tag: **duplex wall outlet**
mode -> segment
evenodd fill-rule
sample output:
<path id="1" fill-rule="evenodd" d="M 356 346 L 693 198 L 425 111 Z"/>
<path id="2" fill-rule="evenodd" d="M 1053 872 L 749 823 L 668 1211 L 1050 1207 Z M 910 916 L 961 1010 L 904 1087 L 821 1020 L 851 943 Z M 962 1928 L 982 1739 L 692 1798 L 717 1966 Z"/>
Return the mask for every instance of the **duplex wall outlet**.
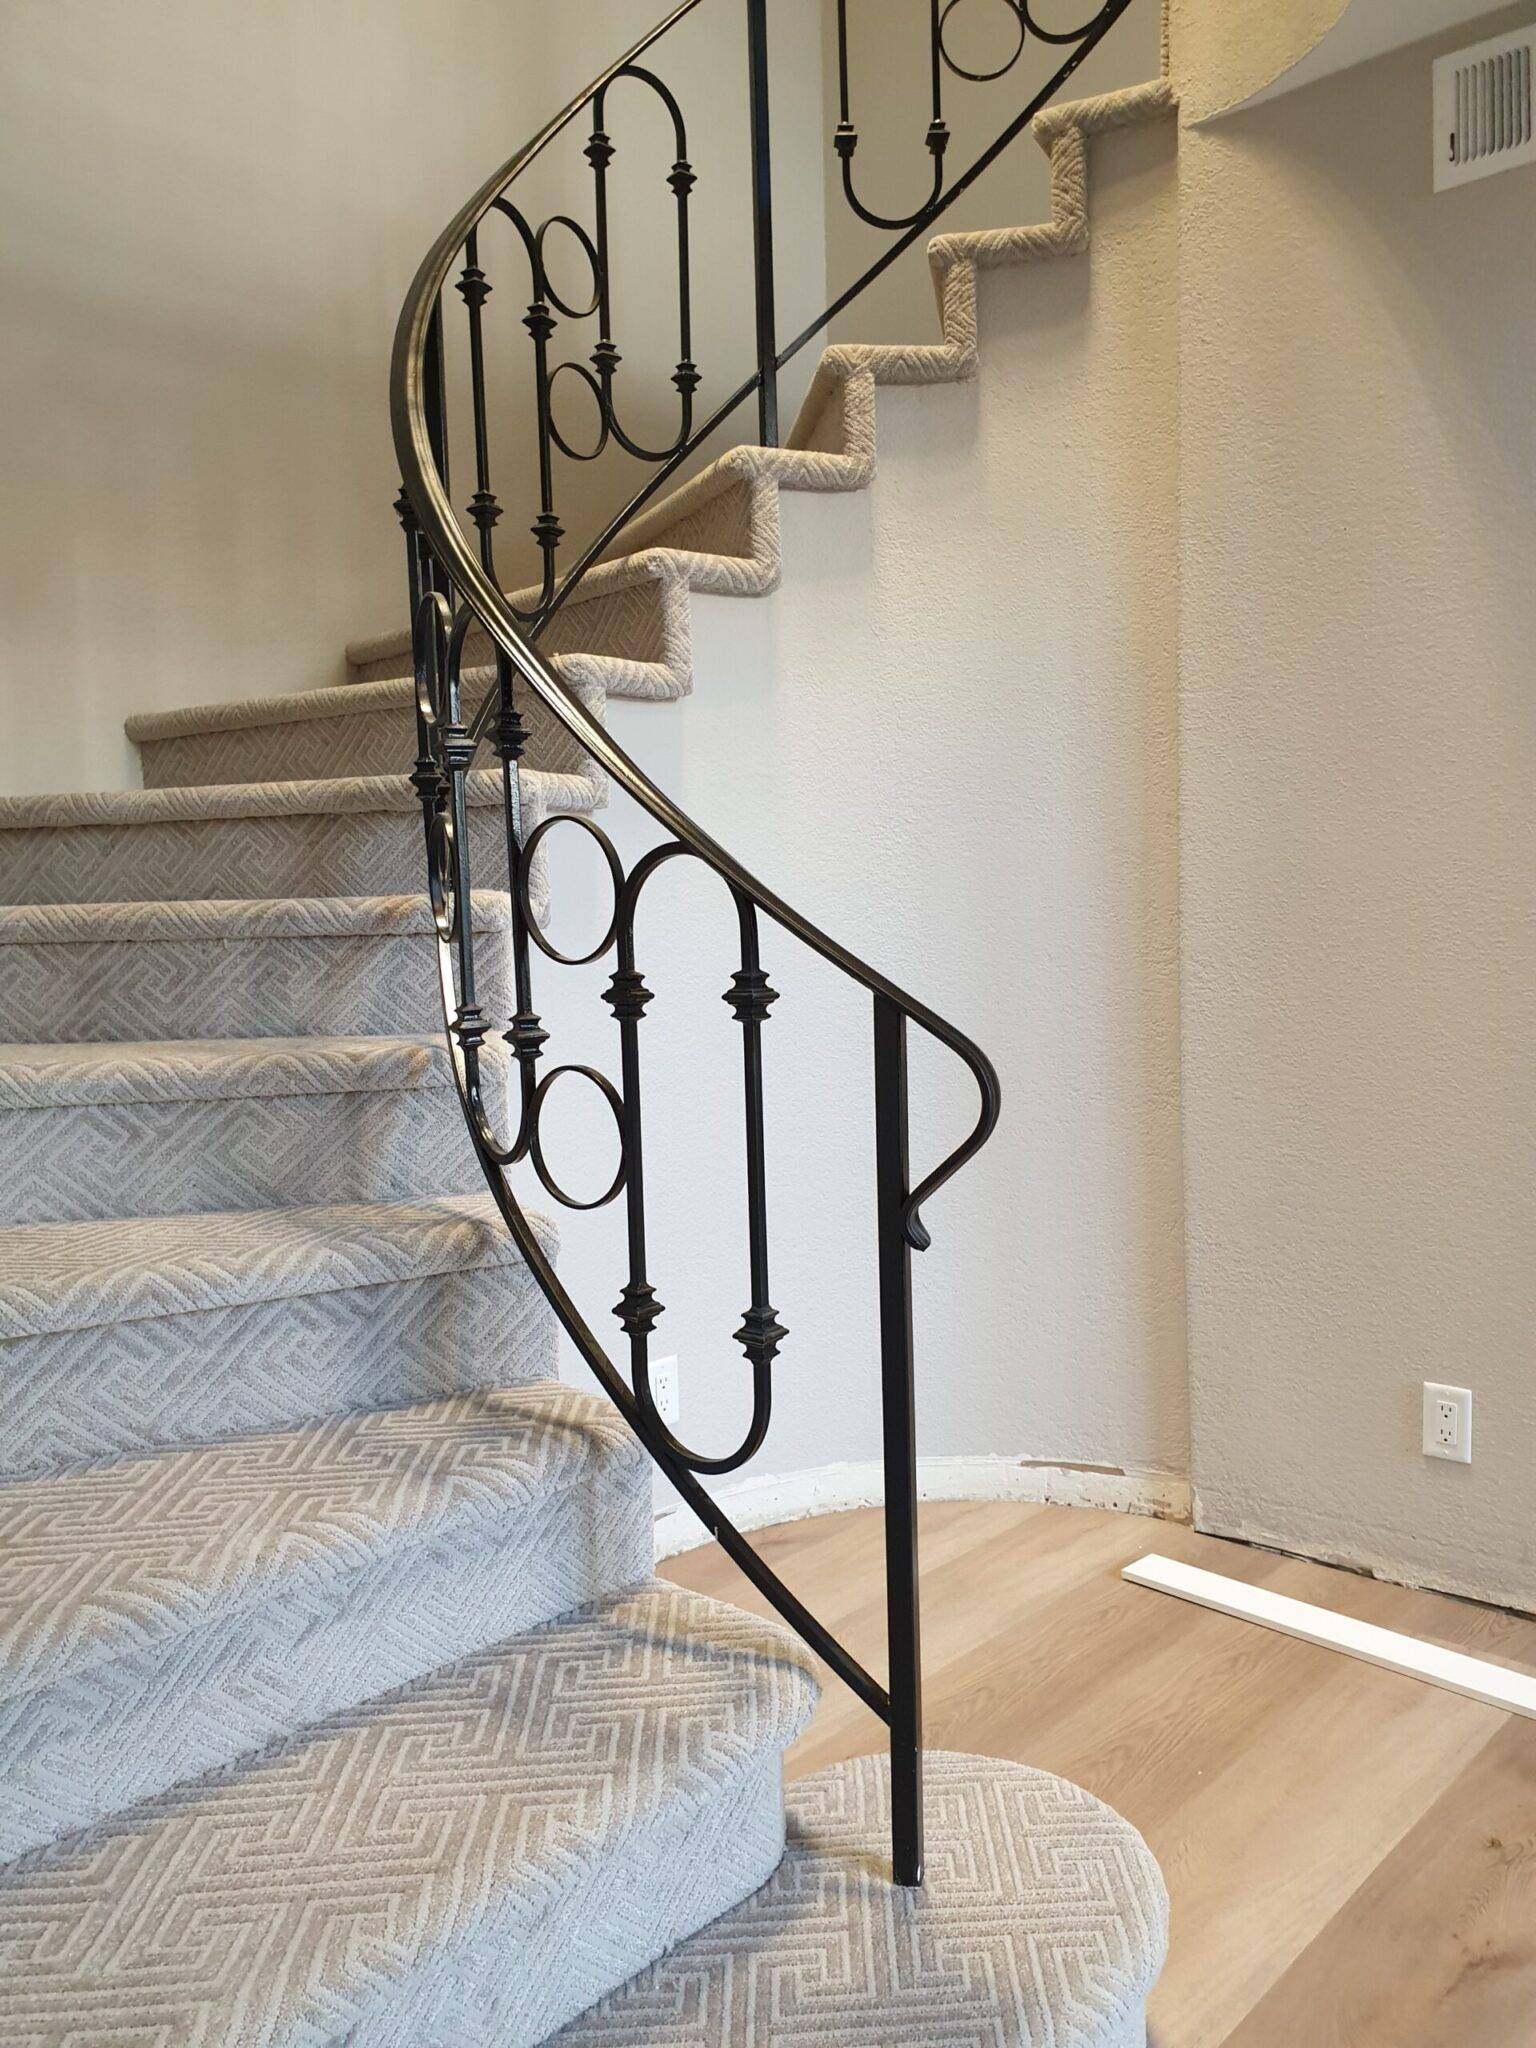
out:
<path id="1" fill-rule="evenodd" d="M 1423 1389 L 1423 1451 L 1426 1456 L 1470 1464 L 1472 1455 L 1472 1391 L 1465 1388 L 1426 1382 Z"/>
<path id="2" fill-rule="evenodd" d="M 650 1361 L 649 1384 L 655 1406 L 663 1422 L 675 1430 L 678 1423 L 680 1406 L 679 1361 L 675 1355 Z"/>

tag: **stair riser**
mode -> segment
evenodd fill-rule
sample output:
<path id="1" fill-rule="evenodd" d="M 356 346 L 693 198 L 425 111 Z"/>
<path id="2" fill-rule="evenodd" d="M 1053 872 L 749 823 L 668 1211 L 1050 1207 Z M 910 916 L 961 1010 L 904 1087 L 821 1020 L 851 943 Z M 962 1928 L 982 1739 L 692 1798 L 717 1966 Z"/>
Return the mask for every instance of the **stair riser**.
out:
<path id="1" fill-rule="evenodd" d="M 447 1087 L 199 1102 L 116 1103 L 0 1112 L 0 1153 L 9 1163 L 0 1187 L 0 1224 L 57 1223 L 324 1203 L 412 1200 L 428 1189 L 435 1195 L 479 1192 L 485 1182 L 469 1141 L 455 1089 Z M 501 1066 L 486 1067 L 496 1128 L 502 1128 Z"/>
<path id="2" fill-rule="evenodd" d="M 514 1264 L 0 1341 L 0 1388 L 7 1424 L 0 1436 L 0 1480 L 43 1477 L 75 1467 L 470 1391 L 556 1377 L 556 1327 L 552 1313 L 527 1269 Z"/>
<path id="3" fill-rule="evenodd" d="M 152 789 L 319 779 L 343 776 L 407 775 L 418 753 L 414 711 L 403 706 L 399 709 L 288 721 L 139 742 L 145 788 Z M 523 760 L 528 769 L 584 773 L 587 757 L 557 722 L 533 703 L 523 705 L 522 715 L 531 735 Z M 496 765 L 488 753 L 481 765 Z"/>
<path id="4" fill-rule="evenodd" d="M 35 1692 L 0 1715 L 0 1858 L 6 1860 L 264 1747 L 267 1743 L 645 1578 L 652 1567 L 652 1495 L 649 1464 L 637 1456 L 610 1456 L 576 1486 L 533 1507 L 516 1505 L 470 1532 L 452 1532 L 311 1591 L 188 1633 L 167 1647 L 141 1652 Z"/>
<path id="5" fill-rule="evenodd" d="M 487 1918 L 476 1945 L 398 1984 L 346 2034 L 347 2048 L 420 2048 L 423 2042 L 452 2042 L 454 2048 L 539 2048 L 557 2029 L 764 1884 L 781 1861 L 785 1843 L 782 1762 L 775 1754 L 693 1807 L 668 1813 L 664 1824 L 631 1836 L 620 1851 L 585 1869 L 560 1891 L 553 1911 L 532 1917 L 526 1900 Z"/>
<path id="6" fill-rule="evenodd" d="M 118 939 L 0 946 L 0 1041 L 24 1043 L 130 1042 L 169 1039 L 431 1034 L 442 1028 L 435 944 L 430 931 L 383 935 L 361 933 L 218 939 Z M 506 930 L 502 927 L 477 934 L 476 969 L 489 1015 L 510 1014 L 511 975 Z"/>
<path id="7" fill-rule="evenodd" d="M 421 894 L 424 888 L 423 838 L 419 812 L 392 811 L 296 814 L 0 831 L 0 902 L 14 905 Z M 476 876 L 479 886 L 494 887 L 499 876 L 489 849 L 492 833 L 476 835 L 488 850 Z"/>

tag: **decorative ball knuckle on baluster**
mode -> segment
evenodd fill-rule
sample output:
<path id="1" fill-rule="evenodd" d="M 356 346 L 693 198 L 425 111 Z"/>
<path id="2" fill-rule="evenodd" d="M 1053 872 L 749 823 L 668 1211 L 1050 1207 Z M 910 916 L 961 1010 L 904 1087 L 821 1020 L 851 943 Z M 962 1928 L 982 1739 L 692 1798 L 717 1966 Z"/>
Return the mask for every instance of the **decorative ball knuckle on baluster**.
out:
<path id="1" fill-rule="evenodd" d="M 467 773 L 472 766 L 477 749 L 477 742 L 463 725 L 449 725 L 442 728 L 440 742 L 443 765 L 450 776 Z"/>
<path id="2" fill-rule="evenodd" d="M 930 124 L 926 134 L 926 146 L 935 159 L 941 159 L 946 152 L 950 138 L 950 132 L 946 123 L 941 119 L 936 118 Z"/>
<path id="3" fill-rule="evenodd" d="M 840 122 L 834 134 L 834 151 L 845 164 L 851 161 L 858 146 L 860 138 L 857 130 L 851 122 Z"/>
<path id="4" fill-rule="evenodd" d="M 776 1312 L 770 1304 L 751 1306 L 745 1313 L 742 1325 L 734 1334 L 735 1340 L 741 1344 L 750 1363 L 755 1367 L 769 1365 L 788 1335 L 788 1330 L 777 1318 Z"/>
<path id="5" fill-rule="evenodd" d="M 392 507 L 402 528 L 408 535 L 413 534 L 418 530 L 418 525 L 411 501 L 402 487 L 394 501 Z"/>
<path id="6" fill-rule="evenodd" d="M 590 359 L 600 379 L 606 382 L 612 379 L 622 360 L 621 353 L 611 340 L 603 340 L 594 348 Z"/>
<path id="7" fill-rule="evenodd" d="M 690 163 L 685 159 L 680 159 L 673 164 L 667 179 L 668 185 L 680 200 L 686 198 L 697 182 L 696 175 Z"/>
<path id="8" fill-rule="evenodd" d="M 629 1283 L 623 1290 L 620 1299 L 612 1311 L 630 1339 L 647 1337 L 664 1312 L 664 1306 L 657 1297 L 655 1289 L 648 1284 Z"/>
<path id="9" fill-rule="evenodd" d="M 647 986 L 639 972 L 633 969 L 616 971 L 601 998 L 610 1006 L 616 1020 L 621 1022 L 641 1020 L 647 1007 L 654 998 L 654 992 Z"/>
<path id="10" fill-rule="evenodd" d="M 557 324 L 549 306 L 541 301 L 537 301 L 530 305 L 522 323 L 535 341 L 547 341 L 553 334 Z"/>
<path id="11" fill-rule="evenodd" d="M 468 307 L 477 310 L 483 307 L 493 289 L 484 272 L 478 265 L 468 264 L 457 281 L 456 288 L 462 295 Z"/>
<path id="12" fill-rule="evenodd" d="M 494 492 L 477 490 L 471 498 L 468 509 L 470 517 L 479 531 L 483 534 L 494 528 L 501 516 L 502 509 Z"/>
<path id="13" fill-rule="evenodd" d="M 615 149 L 610 137 L 606 132 L 598 130 L 593 132 L 584 150 L 585 157 L 595 170 L 604 171 L 614 158 Z"/>
<path id="14" fill-rule="evenodd" d="M 503 1034 L 504 1041 L 509 1045 L 520 1062 L 531 1065 L 541 1057 L 543 1046 L 548 1042 L 550 1034 L 542 1028 L 540 1016 L 530 1011 L 522 1011 L 513 1016 L 510 1028 Z"/>
<path id="15" fill-rule="evenodd" d="M 678 364 L 671 380 L 679 393 L 685 397 L 691 396 L 698 388 L 702 380 L 701 373 L 692 361 L 684 360 Z"/>
<path id="16" fill-rule="evenodd" d="M 504 701 L 498 710 L 491 728 L 492 747 L 497 757 L 504 762 L 513 763 L 518 761 L 525 750 L 529 733 L 514 702 Z"/>
<path id="17" fill-rule="evenodd" d="M 489 1021 L 478 1004 L 459 1007 L 455 1015 L 452 1026 L 453 1034 L 464 1052 L 468 1054 L 476 1051 L 492 1030 Z"/>
<path id="18" fill-rule="evenodd" d="M 760 968 L 740 971 L 733 975 L 731 988 L 721 998 L 733 1011 L 738 1022 L 744 1025 L 751 1023 L 759 1024 L 767 1019 L 771 1007 L 779 998 L 779 993 L 771 988 L 765 971 Z"/>
<path id="19" fill-rule="evenodd" d="M 434 758 L 424 755 L 417 758 L 409 779 L 419 798 L 428 808 L 435 808 L 442 800 L 446 793 L 447 783 Z"/>
<path id="20" fill-rule="evenodd" d="M 530 531 L 541 549 L 553 551 L 564 537 L 565 530 L 555 513 L 540 513 L 532 524 Z"/>

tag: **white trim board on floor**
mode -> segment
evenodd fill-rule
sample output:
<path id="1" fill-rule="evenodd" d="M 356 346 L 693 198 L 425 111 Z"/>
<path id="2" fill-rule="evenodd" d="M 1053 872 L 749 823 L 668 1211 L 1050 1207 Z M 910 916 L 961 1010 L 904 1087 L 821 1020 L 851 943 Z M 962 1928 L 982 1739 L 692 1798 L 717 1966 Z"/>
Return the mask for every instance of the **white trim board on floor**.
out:
<path id="1" fill-rule="evenodd" d="M 1154 1553 L 1124 1567 L 1123 1577 L 1133 1584 L 1159 1591 L 1424 1681 L 1514 1713 L 1536 1718 L 1536 1675 L 1515 1670 Z"/>
<path id="2" fill-rule="evenodd" d="M 925 1501 L 1016 1501 L 1097 1508 L 1187 1522 L 1191 1505 L 1189 1481 L 1167 1474 L 1058 1464 L 1018 1457 L 980 1455 L 918 1459 L 918 1497 Z M 884 1468 L 878 1461 L 851 1461 L 777 1474 L 755 1475 L 718 1488 L 714 1495 L 739 1529 L 746 1532 L 777 1523 L 883 1504 Z M 669 1486 L 657 1477 L 656 1553 L 661 1560 L 711 1542 L 709 1530 L 687 1507 L 677 1504 Z"/>

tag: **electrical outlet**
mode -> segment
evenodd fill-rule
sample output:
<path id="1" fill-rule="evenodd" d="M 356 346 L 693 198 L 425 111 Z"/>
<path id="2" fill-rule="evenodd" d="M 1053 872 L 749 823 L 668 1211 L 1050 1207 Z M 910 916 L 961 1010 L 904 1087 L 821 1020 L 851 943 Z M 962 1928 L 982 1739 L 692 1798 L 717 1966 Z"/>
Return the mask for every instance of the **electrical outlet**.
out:
<path id="1" fill-rule="evenodd" d="M 649 1369 L 649 1384 L 653 1402 L 663 1422 L 670 1428 L 675 1429 L 679 1420 L 680 1397 L 679 1384 L 679 1360 L 675 1355 L 651 1361 Z"/>
<path id="2" fill-rule="evenodd" d="M 1472 1453 L 1472 1391 L 1465 1388 L 1426 1382 L 1423 1388 L 1423 1451 L 1426 1456 L 1470 1464 Z"/>

